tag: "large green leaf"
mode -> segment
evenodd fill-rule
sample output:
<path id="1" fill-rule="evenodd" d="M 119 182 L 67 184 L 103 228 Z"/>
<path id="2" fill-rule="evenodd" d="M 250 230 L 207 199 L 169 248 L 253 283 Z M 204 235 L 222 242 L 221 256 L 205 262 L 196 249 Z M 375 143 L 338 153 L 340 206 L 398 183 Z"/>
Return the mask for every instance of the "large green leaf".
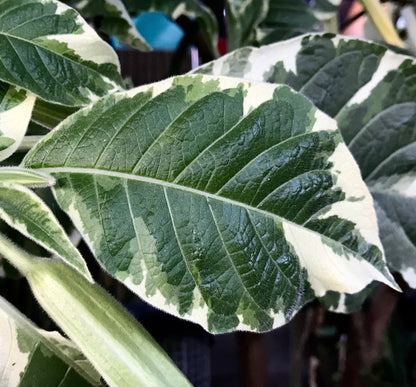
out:
<path id="1" fill-rule="evenodd" d="M 29 189 L 21 185 L 12 182 L 0 181 L 0 218 L 12 227 L 53 253 L 55 253 L 71 266 L 78 270 L 90 280 L 91 278 L 85 262 L 77 249 L 73 246 L 55 217 L 51 211 L 41 199 Z M 21 182 L 21 173 L 16 180 Z"/>
<path id="2" fill-rule="evenodd" d="M 0 80 L 28 90 L 45 100 L 66 105 L 77 106 L 85 105 L 92 101 L 117 89 L 122 82 L 119 72 L 119 65 L 117 56 L 108 44 L 101 40 L 95 32 L 79 15 L 75 10 L 55 0 L 0 0 Z"/>
<path id="3" fill-rule="evenodd" d="M 310 101 L 287 87 L 219 77 L 186 76 L 167 80 L 106 98 L 68 118 L 33 149 L 24 160 L 25 166 L 51 173 L 57 180 L 54 191 L 60 204 L 73 220 L 106 270 L 155 306 L 200 324 L 212 332 L 222 332 L 238 329 L 265 331 L 286 323 L 306 301 L 329 290 L 356 292 L 374 279 L 394 284 L 383 260 L 371 196 L 360 177 L 358 168 L 343 141 L 334 121 L 314 107 Z"/>
<path id="4" fill-rule="evenodd" d="M 39 329 L 8 302 L 0 297 L 0 329 L 1 335 L 0 358 L 0 385 L 5 386 L 36 386 L 48 387 L 65 386 L 70 387 L 101 386 L 100 376 L 75 345 L 56 332 L 47 332 Z"/>
<path id="5" fill-rule="evenodd" d="M 412 287 L 416 286 L 416 127 L 416 64 L 414 58 L 397 54 L 380 45 L 354 39 L 329 35 L 313 35 L 293 39 L 289 41 L 260 48 L 246 48 L 233 53 L 201 68 L 198 72 L 213 74 L 231 75 L 259 81 L 285 83 L 307 96 L 318 107 L 336 119 L 345 140 L 359 165 L 363 176 L 375 199 L 381 237 L 390 267 L 400 272 Z"/>
<path id="6" fill-rule="evenodd" d="M 24 136 L 30 119 L 35 99 L 35 95 L 0 81 L 0 161 L 1 161 L 7 158 L 16 151 Z"/>
<path id="7" fill-rule="evenodd" d="M 110 387 L 128 386 L 147 387 L 147 386 L 174 387 L 190 386 L 189 382 L 160 347 L 138 322 L 119 304 L 99 286 L 88 281 L 76 271 L 67 265 L 58 261 L 40 260 L 28 254 L 15 246 L 2 235 L 0 235 L 0 253 L 26 276 L 34 294 L 40 304 L 63 331 L 78 347 Z"/>

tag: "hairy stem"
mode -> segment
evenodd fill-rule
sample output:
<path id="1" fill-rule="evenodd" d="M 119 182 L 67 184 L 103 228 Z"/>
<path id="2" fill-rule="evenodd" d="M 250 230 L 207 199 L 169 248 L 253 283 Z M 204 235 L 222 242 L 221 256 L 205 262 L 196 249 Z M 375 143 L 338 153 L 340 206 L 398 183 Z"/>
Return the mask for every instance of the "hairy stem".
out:
<path id="1" fill-rule="evenodd" d="M 2 255 L 14 266 L 23 274 L 25 275 L 33 269 L 37 263 L 37 259 L 24 251 L 15 245 L 11 242 L 2 234 L 0 234 L 0 254 Z"/>

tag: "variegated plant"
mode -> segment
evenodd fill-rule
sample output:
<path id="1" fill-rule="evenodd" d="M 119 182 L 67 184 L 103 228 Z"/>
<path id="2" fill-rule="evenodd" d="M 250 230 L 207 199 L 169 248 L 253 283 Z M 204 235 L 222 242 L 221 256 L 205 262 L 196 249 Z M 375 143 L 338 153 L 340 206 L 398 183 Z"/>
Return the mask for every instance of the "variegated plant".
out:
<path id="1" fill-rule="evenodd" d="M 232 78 L 186 76 L 164 81 L 105 98 L 71 116 L 34 148 L 25 158 L 23 166 L 54 175 L 56 183 L 53 189 L 60 204 L 84 236 L 98 260 L 110 274 L 157 307 L 200 324 L 212 332 L 224 332 L 237 329 L 265 331 L 284 324 L 308 301 L 329 291 L 356 292 L 375 279 L 395 286 L 383 259 L 371 197 L 336 127 L 336 122 L 318 110 L 305 98 L 285 86 L 251 83 Z M 106 123 L 107 129 L 103 131 L 102 122 Z"/>
<path id="2" fill-rule="evenodd" d="M 393 228 L 400 233 L 395 216 L 414 209 L 414 146 L 413 142 L 414 122 L 414 62 L 370 43 L 316 35 L 282 43 L 276 55 L 273 48 L 245 49 L 199 70 L 214 75 L 188 75 L 117 93 L 122 87 L 117 57 L 75 10 L 55 0 L 0 0 L 0 159 L 10 156 L 19 146 L 30 119 L 53 131 L 32 148 L 18 167 L 0 169 L 0 219 L 25 236 L 32 239 L 52 254 L 50 258 L 36 258 L 0 234 L 0 253 L 25 275 L 37 300 L 71 340 L 53 337 L 36 328 L 0 298 L 0 323 L 7 346 L 0 348 L 0 367 L 7 383 L 23 384 L 37 365 L 39 351 L 60 367 L 57 383 L 100 384 L 98 373 L 110 386 L 131 385 L 189 386 L 188 381 L 141 326 L 93 280 L 85 262 L 49 208 L 30 188 L 48 185 L 105 270 L 150 303 L 170 313 L 195 322 L 215 333 L 237 330 L 266 331 L 288 322 L 304 304 L 316 297 L 359 292 L 375 279 L 398 289 L 388 269 L 379 237 L 374 201 L 346 144 L 356 157 L 375 199 L 379 217 L 385 213 L 389 222 L 379 221 L 383 239 Z M 166 8 L 175 14 L 183 12 L 199 17 L 205 8 L 190 0 Z M 130 23 L 121 2 L 107 0 L 107 16 Z M 395 129 L 400 135 L 384 147 L 365 140 L 369 132 L 381 140 Z M 411 242 L 414 235 L 403 225 L 403 231 Z M 127 33 L 127 39 L 138 38 L 128 26 Z M 9 369 L 10 359 L 16 359 L 17 370 Z M 390 129 L 378 132 L 376 123 Z M 398 126 L 396 109 L 402 116 Z"/>
<path id="3" fill-rule="evenodd" d="M 381 237 L 389 265 L 395 271 L 399 271 L 412 288 L 416 286 L 416 106 L 416 64 L 414 58 L 397 54 L 379 45 L 345 37 L 336 37 L 329 35 L 311 35 L 259 48 L 244 48 L 196 70 L 200 73 L 229 75 L 252 80 L 287 84 L 307 97 L 319 108 L 336 119 L 344 139 L 359 165 L 363 176 L 375 200 Z"/>

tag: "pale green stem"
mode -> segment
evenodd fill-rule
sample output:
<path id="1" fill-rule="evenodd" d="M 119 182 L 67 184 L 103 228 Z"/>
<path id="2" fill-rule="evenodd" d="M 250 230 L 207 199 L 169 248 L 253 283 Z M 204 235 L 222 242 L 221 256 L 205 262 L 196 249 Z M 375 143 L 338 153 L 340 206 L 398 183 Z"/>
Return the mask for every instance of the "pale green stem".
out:
<path id="1" fill-rule="evenodd" d="M 382 37 L 387 43 L 398 46 L 404 48 L 405 44 L 399 37 L 389 16 L 381 4 L 379 0 L 361 0 L 362 3 L 368 14 Z"/>
<path id="2" fill-rule="evenodd" d="M 337 15 L 335 14 L 334 16 L 328 19 L 324 20 L 324 28 L 326 32 L 337 34 L 339 32 L 338 30 L 338 26 Z"/>
<path id="3" fill-rule="evenodd" d="M 10 263 L 18 269 L 21 273 L 25 275 L 33 269 L 37 263 L 37 259 L 24 251 L 8 240 L 4 235 L 0 233 L 0 254 L 4 256 Z"/>
<path id="4" fill-rule="evenodd" d="M 24 152 L 22 151 L 28 151 L 32 149 L 44 136 L 38 136 L 32 135 L 34 136 L 25 136 L 22 141 L 18 148 L 18 151 Z"/>

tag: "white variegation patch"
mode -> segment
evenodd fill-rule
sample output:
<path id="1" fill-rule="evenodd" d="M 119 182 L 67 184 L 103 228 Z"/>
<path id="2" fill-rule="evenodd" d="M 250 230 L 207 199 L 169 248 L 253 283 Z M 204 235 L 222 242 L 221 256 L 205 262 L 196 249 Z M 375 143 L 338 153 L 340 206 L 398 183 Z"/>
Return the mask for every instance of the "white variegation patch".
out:
<path id="1" fill-rule="evenodd" d="M 416 198 L 416 172 L 412 172 L 405 175 L 400 176 L 398 180 L 393 183 L 389 188 L 392 190 L 397 192 L 406 197 L 412 198 Z M 377 189 L 377 184 L 376 183 L 373 187 Z"/>
<path id="2" fill-rule="evenodd" d="M 24 352 L 19 348 L 16 325 L 7 313 L 0 307 L 0 333 L 1 337 L 0 354 L 0 384 L 3 386 L 19 386 L 21 375 L 29 362 L 29 358 L 30 352 Z"/>
<path id="3" fill-rule="evenodd" d="M 331 311 L 337 313 L 348 313 L 348 310 L 345 303 L 346 299 L 346 294 L 344 293 L 340 293 L 340 297 L 339 299 L 336 307 L 330 308 Z"/>
<path id="4" fill-rule="evenodd" d="M 373 200 L 366 185 L 355 178 L 360 175 L 360 169 L 345 144 L 340 142 L 328 161 L 333 163 L 332 171 L 336 173 L 336 185 L 332 188 L 342 190 L 345 194 L 345 200 L 332 204 L 324 214 L 318 217 L 324 219 L 337 214 L 339 217 L 355 223 L 358 230 L 367 242 L 376 246 L 383 252 L 382 245 L 377 233 L 373 230 L 378 230 L 376 214 L 374 209 Z M 356 210 L 356 201 L 360 201 L 361 206 L 360 211 Z M 341 170 L 342 173 L 336 172 Z"/>
<path id="5" fill-rule="evenodd" d="M 0 129 L 1 135 L 15 140 L 15 142 L 8 148 L 0 152 L 0 160 L 3 160 L 7 158 L 15 152 L 23 139 L 27 129 L 31 116 L 35 101 L 35 95 L 29 92 L 26 92 L 26 98 L 17 105 L 8 110 L 2 107 L 3 103 L 0 103 Z M 14 89 L 16 91 L 21 90 L 10 85 L 10 89 Z M 3 99 L 7 99 L 7 94 Z"/>
<path id="6" fill-rule="evenodd" d="M 74 20 L 76 24 L 82 26 L 82 34 L 62 34 L 50 35 L 46 38 L 68 44 L 68 48 L 73 50 L 76 54 L 80 56 L 82 60 L 91 61 L 98 64 L 109 63 L 116 65 L 119 70 L 121 68 L 116 54 L 109 44 L 102 40 L 95 31 L 79 14 L 75 20 Z M 71 9 L 70 7 L 60 2 L 53 0 L 44 0 L 43 3 L 54 2 L 57 6 L 56 13 L 59 15 Z"/>
<path id="7" fill-rule="evenodd" d="M 347 103 L 344 107 L 348 107 L 355 104 L 359 104 L 364 102 L 370 95 L 373 90 L 383 79 L 387 74 L 389 72 L 393 70 L 397 70 L 404 60 L 410 59 L 410 57 L 403 55 L 397 54 L 390 51 L 386 51 L 382 58 L 378 67 L 376 71 L 373 75 L 370 81 L 358 90 L 354 95 Z M 342 37 L 337 37 L 333 39 L 334 43 L 338 44 Z M 353 40 L 353 38 L 343 36 L 341 40 Z"/>
<path id="8" fill-rule="evenodd" d="M 387 284 L 396 289 L 398 288 L 393 279 L 389 280 L 383 274 L 367 261 L 357 259 L 351 251 L 338 245 L 337 248 L 342 249 L 342 254 L 340 254 L 330 245 L 334 242 L 329 240 L 325 243 L 325 237 L 317 233 L 287 222 L 283 222 L 283 227 L 286 239 L 292 246 L 300 260 L 302 267 L 306 267 L 308 274 L 308 279 L 312 288 L 317 296 L 322 296 L 329 290 L 345 293 L 355 293 L 363 289 L 372 280 L 376 280 Z"/>
<path id="9" fill-rule="evenodd" d="M 314 132 L 322 131 L 323 129 L 329 131 L 333 131 L 338 130 L 338 127 L 336 121 L 318 109 L 316 109 L 314 117 L 316 121 L 315 122 L 313 127 L 312 130 Z"/>
<path id="10" fill-rule="evenodd" d="M 401 271 L 401 273 L 404 279 L 409 285 L 410 287 L 415 288 L 416 288 L 416 271 L 412 266 Z"/>

